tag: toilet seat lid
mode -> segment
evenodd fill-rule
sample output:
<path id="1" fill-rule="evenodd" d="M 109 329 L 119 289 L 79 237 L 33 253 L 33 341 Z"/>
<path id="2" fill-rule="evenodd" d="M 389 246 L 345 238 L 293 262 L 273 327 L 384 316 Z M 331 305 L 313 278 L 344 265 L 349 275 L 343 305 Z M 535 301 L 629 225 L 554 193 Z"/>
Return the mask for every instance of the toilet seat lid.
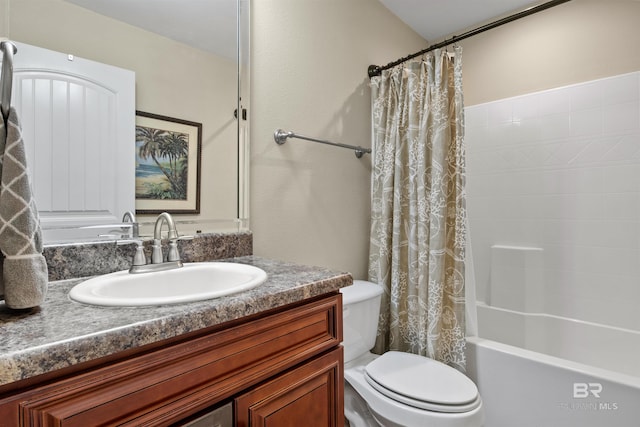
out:
<path id="1" fill-rule="evenodd" d="M 377 358 L 365 367 L 366 378 L 370 385 L 383 394 L 390 398 L 406 404 L 429 410 L 434 410 L 442 412 L 465 412 L 473 409 L 481 403 L 476 385 L 465 375 L 453 368 L 442 363 L 426 357 L 408 353 L 390 351 Z"/>

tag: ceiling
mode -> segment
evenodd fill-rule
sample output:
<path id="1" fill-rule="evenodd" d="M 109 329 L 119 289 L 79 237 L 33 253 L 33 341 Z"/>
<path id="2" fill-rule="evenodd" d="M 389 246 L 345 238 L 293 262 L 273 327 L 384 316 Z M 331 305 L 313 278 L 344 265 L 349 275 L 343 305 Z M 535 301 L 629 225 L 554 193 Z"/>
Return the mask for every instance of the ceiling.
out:
<path id="1" fill-rule="evenodd" d="M 544 0 L 413 0 L 378 0 L 425 39 L 431 43 L 440 41 L 446 37 L 455 34 L 459 34 L 482 23 L 521 11 L 529 7 L 544 3 Z"/>
<path id="2" fill-rule="evenodd" d="M 235 58 L 237 54 L 236 42 L 237 8 L 237 0 L 79 0 L 65 0 L 79 6 L 143 29 L 227 58 Z"/>
<path id="3" fill-rule="evenodd" d="M 67 0 L 67 1 L 96 12 L 165 36 L 178 41 L 230 58 L 235 57 L 236 25 L 236 0 Z M 497 18 L 520 11 L 544 2 L 531 0 L 378 0 L 429 42 L 437 42 L 448 36 Z"/>

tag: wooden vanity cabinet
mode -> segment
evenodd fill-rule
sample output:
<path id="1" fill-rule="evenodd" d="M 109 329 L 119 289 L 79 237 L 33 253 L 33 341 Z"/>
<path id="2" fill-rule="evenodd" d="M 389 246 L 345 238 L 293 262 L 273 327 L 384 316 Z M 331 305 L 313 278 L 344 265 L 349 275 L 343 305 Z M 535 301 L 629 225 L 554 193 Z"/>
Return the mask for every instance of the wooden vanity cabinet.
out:
<path id="1" fill-rule="evenodd" d="M 342 318 L 341 295 L 335 292 L 316 299 L 290 306 L 223 327 L 212 328 L 184 339 L 173 339 L 121 359 L 111 358 L 107 363 L 89 368 L 80 364 L 56 378 L 49 375 L 42 381 L 26 380 L 24 387 L 0 394 L 0 426 L 173 426 L 222 402 L 234 401 L 236 426 L 268 426 L 343 427 L 343 387 Z"/>

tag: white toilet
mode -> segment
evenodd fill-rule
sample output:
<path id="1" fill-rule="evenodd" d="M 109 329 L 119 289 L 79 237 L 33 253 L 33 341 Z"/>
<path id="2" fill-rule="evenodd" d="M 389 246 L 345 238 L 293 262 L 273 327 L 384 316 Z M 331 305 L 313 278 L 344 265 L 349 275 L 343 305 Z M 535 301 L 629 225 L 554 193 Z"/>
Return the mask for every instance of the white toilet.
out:
<path id="1" fill-rule="evenodd" d="M 435 360 L 413 354 L 391 351 L 379 356 L 369 352 L 375 342 L 382 288 L 370 282 L 355 280 L 353 285 L 342 289 L 343 299 L 343 312 L 345 372 L 345 416 L 352 427 L 482 427 L 484 423 L 484 413 L 477 387 L 469 378 L 455 369 Z"/>

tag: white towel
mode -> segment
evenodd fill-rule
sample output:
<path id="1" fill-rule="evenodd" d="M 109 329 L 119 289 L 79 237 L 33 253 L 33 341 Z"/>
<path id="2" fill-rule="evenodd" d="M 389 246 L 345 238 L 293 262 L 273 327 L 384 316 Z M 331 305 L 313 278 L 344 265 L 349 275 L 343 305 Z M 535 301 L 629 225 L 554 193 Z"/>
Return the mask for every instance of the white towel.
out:
<path id="1" fill-rule="evenodd" d="M 19 121 L 15 109 L 11 108 L 6 123 L 0 119 L 0 249 L 4 257 L 0 282 L 0 300 L 4 299 L 7 306 L 13 309 L 24 309 L 38 306 L 44 301 L 48 282 L 48 272 L 46 262 L 42 254 L 42 239 L 38 213 L 32 193 L 27 169 L 25 148 Z"/>

